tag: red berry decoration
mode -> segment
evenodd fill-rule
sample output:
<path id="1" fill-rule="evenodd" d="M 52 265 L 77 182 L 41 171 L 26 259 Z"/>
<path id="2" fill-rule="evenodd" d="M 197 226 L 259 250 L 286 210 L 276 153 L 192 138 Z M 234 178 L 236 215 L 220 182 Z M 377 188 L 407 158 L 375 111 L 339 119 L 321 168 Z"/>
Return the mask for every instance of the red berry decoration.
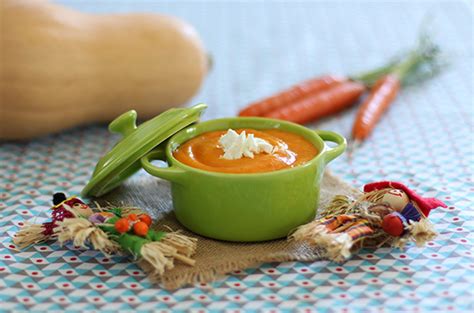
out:
<path id="1" fill-rule="evenodd" d="M 144 222 L 136 222 L 133 226 L 134 233 L 139 236 L 146 236 L 148 232 L 149 228 L 147 224 Z"/>
<path id="2" fill-rule="evenodd" d="M 404 232 L 404 224 L 403 222 L 404 218 L 399 213 L 395 212 L 387 215 L 383 218 L 382 227 L 383 230 L 390 235 L 395 236 L 397 237 L 402 235 Z"/>
<path id="3" fill-rule="evenodd" d="M 130 224 L 128 219 L 124 218 L 121 218 L 116 221 L 114 226 L 116 230 L 120 233 L 124 233 L 128 231 L 130 228 Z"/>
<path id="4" fill-rule="evenodd" d="M 133 221 L 137 221 L 138 219 L 137 215 L 133 213 L 131 215 L 130 213 L 127 217 L 129 220 Z"/>
<path id="5" fill-rule="evenodd" d="M 145 223 L 149 226 L 151 226 L 152 222 L 152 221 L 151 217 L 147 214 L 142 214 L 138 216 L 139 220 Z"/>

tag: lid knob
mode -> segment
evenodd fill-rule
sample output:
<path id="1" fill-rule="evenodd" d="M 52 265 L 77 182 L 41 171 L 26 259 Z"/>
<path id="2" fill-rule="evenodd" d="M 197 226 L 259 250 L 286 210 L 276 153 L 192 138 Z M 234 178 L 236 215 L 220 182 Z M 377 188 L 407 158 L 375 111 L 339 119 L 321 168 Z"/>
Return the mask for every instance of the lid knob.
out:
<path id="1" fill-rule="evenodd" d="M 132 133 L 137 127 L 136 125 L 137 113 L 134 109 L 124 113 L 112 121 L 109 125 L 109 131 L 111 132 L 120 134 L 125 137 L 126 136 Z"/>

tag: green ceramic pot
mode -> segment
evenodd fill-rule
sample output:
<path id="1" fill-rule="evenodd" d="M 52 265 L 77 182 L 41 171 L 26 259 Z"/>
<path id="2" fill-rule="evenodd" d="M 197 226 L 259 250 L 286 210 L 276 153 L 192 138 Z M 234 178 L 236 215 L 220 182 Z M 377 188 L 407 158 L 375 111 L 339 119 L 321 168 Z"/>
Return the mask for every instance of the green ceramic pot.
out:
<path id="1" fill-rule="evenodd" d="M 342 136 L 330 131 L 314 131 L 296 124 L 276 120 L 260 118 L 225 118 L 195 124 L 182 130 L 170 138 L 164 148 L 160 147 L 149 153 L 141 159 L 142 167 L 152 175 L 170 181 L 174 208 L 177 219 L 186 227 L 195 233 L 215 239 L 246 242 L 270 240 L 284 237 L 297 227 L 314 219 L 319 198 L 320 183 L 326 164 L 343 153 L 346 147 L 346 141 Z M 173 152 L 178 146 L 192 138 L 209 131 L 226 130 L 230 128 L 278 129 L 299 134 L 315 145 L 319 152 L 312 160 L 298 167 L 265 173 L 241 174 L 216 173 L 193 168 L 180 162 L 173 157 Z M 157 167 L 150 162 L 157 159 L 167 161 L 170 167 Z M 331 141 L 337 144 L 334 148 L 330 148 L 324 141 Z"/>

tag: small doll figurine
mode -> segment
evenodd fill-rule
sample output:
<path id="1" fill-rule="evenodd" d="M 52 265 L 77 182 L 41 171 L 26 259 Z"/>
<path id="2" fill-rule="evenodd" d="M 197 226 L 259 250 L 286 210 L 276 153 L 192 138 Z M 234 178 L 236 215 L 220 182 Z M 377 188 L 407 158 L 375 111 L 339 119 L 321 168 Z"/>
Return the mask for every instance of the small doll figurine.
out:
<path id="1" fill-rule="evenodd" d="M 40 224 L 29 224 L 22 228 L 16 235 L 13 242 L 21 249 L 25 248 L 31 245 L 46 241 L 52 239 L 56 236 L 54 231 L 58 224 L 60 222 L 67 218 L 71 218 L 81 216 L 89 216 L 93 211 L 83 201 L 76 197 L 66 198 L 65 193 L 57 193 L 53 195 L 53 207 L 51 207 L 51 221 Z"/>
<path id="2" fill-rule="evenodd" d="M 59 243 L 72 242 L 75 246 L 84 247 L 89 245 L 105 254 L 110 254 L 122 251 L 130 253 L 137 260 L 139 265 L 153 277 L 158 278 L 167 270 L 173 268 L 175 259 L 189 265 L 194 265 L 194 260 L 190 258 L 194 253 L 196 248 L 196 239 L 174 232 L 164 232 L 151 229 L 152 220 L 150 216 L 138 209 L 132 208 L 114 208 L 108 209 L 98 208 L 94 210 L 76 197 L 67 198 L 64 194 L 58 193 L 53 196 L 53 203 L 51 221 L 40 224 L 31 224 L 24 227 L 17 233 L 14 239 L 15 244 L 21 249 L 37 243 L 53 239 L 58 239 Z"/>
<path id="3" fill-rule="evenodd" d="M 423 246 L 426 242 L 431 240 L 437 235 L 427 217 L 431 210 L 437 207 L 446 207 L 445 203 L 433 198 L 423 198 L 399 182 L 382 181 L 365 185 L 363 194 L 356 199 L 350 199 L 345 196 L 336 196 L 321 214 L 321 218 L 300 227 L 290 236 L 290 240 L 303 241 L 315 246 L 324 247 L 328 258 L 335 261 L 342 261 L 350 257 L 352 250 L 363 247 L 374 246 L 380 246 L 386 244 L 396 247 L 403 248 L 408 241 L 413 241 L 419 246 Z"/>

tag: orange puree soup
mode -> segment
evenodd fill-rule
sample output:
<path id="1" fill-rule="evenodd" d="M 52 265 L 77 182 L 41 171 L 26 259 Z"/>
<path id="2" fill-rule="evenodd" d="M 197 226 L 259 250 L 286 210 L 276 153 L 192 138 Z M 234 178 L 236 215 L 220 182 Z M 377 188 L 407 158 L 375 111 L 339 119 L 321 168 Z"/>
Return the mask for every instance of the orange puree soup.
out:
<path id="1" fill-rule="evenodd" d="M 245 130 L 247 134 L 254 134 L 254 136 L 265 140 L 278 149 L 271 154 L 263 153 L 255 154 L 253 158 L 243 157 L 239 159 L 231 160 L 222 158 L 224 153 L 223 149 L 219 147 L 219 138 L 228 131 L 215 131 L 204 133 L 182 144 L 173 154 L 176 159 L 185 164 L 192 167 L 208 171 L 230 173 L 254 173 L 267 172 L 290 168 L 304 164 L 316 156 L 318 152 L 314 145 L 301 136 L 293 133 L 274 129 L 263 130 L 245 129 L 237 129 L 236 132 L 239 133 Z"/>

